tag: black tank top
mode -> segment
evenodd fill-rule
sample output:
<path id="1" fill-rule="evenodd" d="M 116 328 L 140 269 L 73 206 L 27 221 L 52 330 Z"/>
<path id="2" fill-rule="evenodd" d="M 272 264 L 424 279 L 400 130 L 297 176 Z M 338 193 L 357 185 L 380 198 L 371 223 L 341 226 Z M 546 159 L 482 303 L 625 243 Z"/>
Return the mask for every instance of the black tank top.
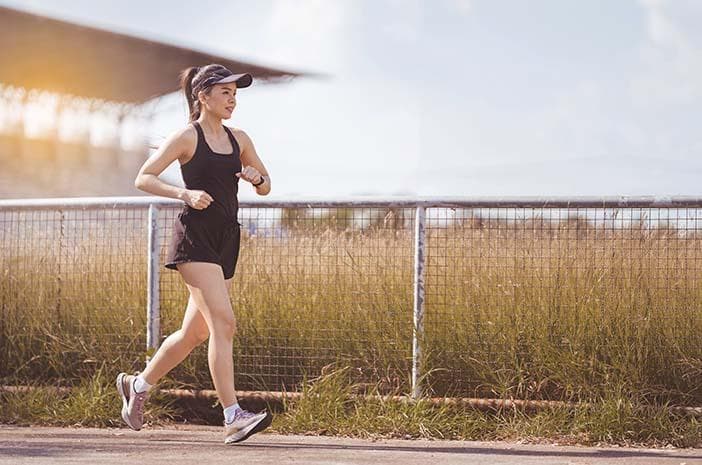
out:
<path id="1" fill-rule="evenodd" d="M 234 174 L 241 171 L 240 148 L 235 138 L 229 128 L 224 127 L 233 148 L 233 152 L 228 154 L 221 154 L 213 151 L 208 145 L 201 127 L 198 122 L 192 122 L 197 132 L 197 143 L 194 155 L 191 159 L 180 167 L 186 189 L 205 190 L 215 200 L 201 213 L 213 214 L 235 220 L 238 212 L 238 178 Z M 195 210 L 188 207 L 189 210 Z"/>

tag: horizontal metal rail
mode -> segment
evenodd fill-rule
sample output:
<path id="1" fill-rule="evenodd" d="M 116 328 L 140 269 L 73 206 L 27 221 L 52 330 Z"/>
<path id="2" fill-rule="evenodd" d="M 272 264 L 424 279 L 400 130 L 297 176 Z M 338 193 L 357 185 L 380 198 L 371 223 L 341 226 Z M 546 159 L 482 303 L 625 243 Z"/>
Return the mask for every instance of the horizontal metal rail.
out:
<path id="1" fill-rule="evenodd" d="M 251 207 L 270 208 L 409 208 L 462 208 L 466 207 L 479 208 L 659 208 L 702 208 L 702 197 L 690 196 L 663 196 L 545 197 L 395 197 L 364 197 L 325 199 L 317 198 L 279 199 L 262 197 L 253 199 L 241 200 L 239 206 L 243 208 Z M 178 206 L 184 204 L 180 200 L 151 196 L 125 196 L 121 197 L 92 197 L 25 199 L 8 199 L 0 200 L 0 210 L 26 210 L 51 208 L 72 209 L 99 208 L 113 208 L 161 206 Z"/>
<path id="2" fill-rule="evenodd" d="M 350 399 L 360 401 L 367 400 L 410 404 L 420 402 L 437 406 L 454 406 L 462 408 L 470 408 L 483 411 L 506 410 L 517 410 L 538 411 L 546 409 L 564 409 L 587 408 L 592 407 L 592 403 L 546 400 L 534 400 L 487 398 L 441 397 L 414 398 L 409 396 L 391 395 L 349 394 Z M 237 398 L 249 402 L 261 402 L 271 404 L 281 403 L 285 401 L 296 401 L 303 398 L 305 394 L 298 392 L 264 391 L 235 391 Z M 200 399 L 210 401 L 217 400 L 216 390 L 170 389 L 158 389 L 158 394 L 181 399 Z M 62 396 L 68 394 L 76 388 L 65 386 L 0 386 L 0 392 L 19 393 L 28 393 L 38 390 L 51 390 Z M 665 408 L 670 414 L 702 417 L 702 407 L 669 405 Z"/>

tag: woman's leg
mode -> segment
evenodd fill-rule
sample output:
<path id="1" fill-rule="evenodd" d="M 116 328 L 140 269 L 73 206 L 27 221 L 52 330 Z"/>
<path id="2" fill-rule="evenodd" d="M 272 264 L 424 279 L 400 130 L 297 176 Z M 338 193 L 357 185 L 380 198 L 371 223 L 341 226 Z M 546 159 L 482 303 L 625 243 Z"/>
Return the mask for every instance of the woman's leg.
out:
<path id="1" fill-rule="evenodd" d="M 140 430 L 143 423 L 143 413 L 148 394 L 148 385 L 154 384 L 163 376 L 178 364 L 199 344 L 208 338 L 208 328 L 203 316 L 198 309 L 194 299 L 189 298 L 181 329 L 170 335 L 162 344 L 143 372 L 138 377 L 124 373 L 118 374 L 116 382 L 118 392 L 122 398 L 123 405 L 121 414 L 123 419 L 132 429 Z"/>
<path id="2" fill-rule="evenodd" d="M 199 262 L 179 263 L 178 268 L 189 290 L 196 307 L 204 318 L 209 330 L 208 362 L 214 385 L 221 404 L 226 407 L 237 403 L 234 386 L 233 359 L 233 339 L 236 329 L 236 323 L 229 297 L 228 287 L 225 281 L 221 266 L 215 264 Z"/>
<path id="3" fill-rule="evenodd" d="M 147 365 L 142 374 L 147 383 L 154 384 L 187 357 L 193 349 L 206 340 L 209 336 L 208 326 L 202 314 L 199 310 L 192 296 L 190 296 L 187 305 L 181 328 L 167 337 Z"/>

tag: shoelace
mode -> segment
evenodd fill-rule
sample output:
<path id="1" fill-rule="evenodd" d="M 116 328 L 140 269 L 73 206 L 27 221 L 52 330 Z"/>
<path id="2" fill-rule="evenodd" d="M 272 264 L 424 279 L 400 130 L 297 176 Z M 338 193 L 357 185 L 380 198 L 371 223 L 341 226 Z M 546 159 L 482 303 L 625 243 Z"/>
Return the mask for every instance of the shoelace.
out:
<path id="1" fill-rule="evenodd" d="M 254 413 L 247 411 L 243 409 L 236 413 L 234 420 L 241 419 L 248 419 L 254 417 L 255 415 Z"/>

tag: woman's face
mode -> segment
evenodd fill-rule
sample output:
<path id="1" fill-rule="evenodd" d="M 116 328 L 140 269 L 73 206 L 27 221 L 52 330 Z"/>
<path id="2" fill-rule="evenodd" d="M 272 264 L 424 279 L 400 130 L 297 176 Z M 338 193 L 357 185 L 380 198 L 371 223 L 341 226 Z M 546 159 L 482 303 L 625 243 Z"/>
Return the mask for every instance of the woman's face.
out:
<path id="1" fill-rule="evenodd" d="M 232 82 L 233 83 L 217 84 L 213 86 L 208 94 L 202 92 L 200 97 L 202 106 L 209 112 L 218 117 L 225 120 L 230 118 L 236 106 L 236 84 Z"/>

